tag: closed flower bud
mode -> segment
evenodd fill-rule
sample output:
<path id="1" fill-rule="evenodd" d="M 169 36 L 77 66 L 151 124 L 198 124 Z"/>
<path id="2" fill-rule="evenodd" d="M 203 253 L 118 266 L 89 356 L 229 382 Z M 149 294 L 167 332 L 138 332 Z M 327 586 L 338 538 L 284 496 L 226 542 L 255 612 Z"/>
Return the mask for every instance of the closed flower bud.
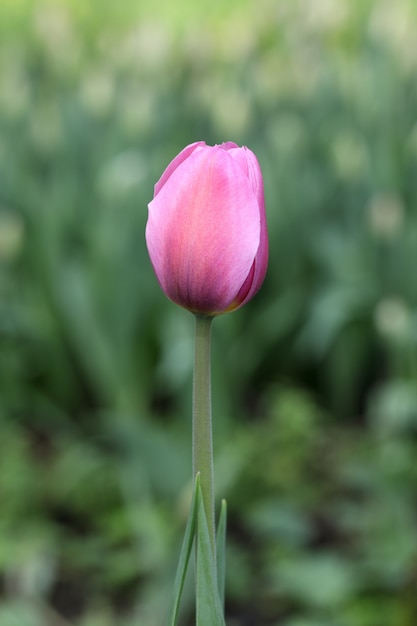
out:
<path id="1" fill-rule="evenodd" d="M 250 150 L 230 142 L 212 147 L 197 141 L 183 149 L 168 166 L 155 186 L 154 198 L 149 204 L 149 214 L 146 229 L 146 242 L 153 267 L 162 289 L 171 300 L 198 315 L 213 316 L 237 309 L 251 299 L 261 286 L 267 269 L 268 245 L 262 174 L 256 157 Z"/>

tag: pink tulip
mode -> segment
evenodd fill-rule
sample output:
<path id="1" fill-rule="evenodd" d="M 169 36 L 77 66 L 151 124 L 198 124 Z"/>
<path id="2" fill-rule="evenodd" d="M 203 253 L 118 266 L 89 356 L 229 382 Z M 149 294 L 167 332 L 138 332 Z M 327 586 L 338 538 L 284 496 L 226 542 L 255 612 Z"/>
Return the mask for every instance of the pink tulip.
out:
<path id="1" fill-rule="evenodd" d="M 183 149 L 168 166 L 155 186 L 154 197 L 150 203 L 146 234 L 147 247 L 156 276 L 164 292 L 171 300 L 198 315 L 212 316 L 237 309 L 251 299 L 260 288 L 266 273 L 268 257 L 268 244 L 262 175 L 256 156 L 248 149 L 229 142 L 211 147 L 202 142 L 196 142 Z"/>

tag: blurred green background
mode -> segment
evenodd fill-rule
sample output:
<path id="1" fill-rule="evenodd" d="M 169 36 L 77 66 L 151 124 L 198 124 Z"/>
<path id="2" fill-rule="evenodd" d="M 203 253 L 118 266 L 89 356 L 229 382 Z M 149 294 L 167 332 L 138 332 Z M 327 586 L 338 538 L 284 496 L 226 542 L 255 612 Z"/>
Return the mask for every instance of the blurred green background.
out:
<path id="1" fill-rule="evenodd" d="M 249 146 L 258 156 L 264 175 L 271 244 L 269 273 L 261 292 L 244 309 L 216 320 L 213 329 L 213 392 L 217 495 L 228 499 L 230 515 L 228 546 L 227 615 L 228 626 L 416 626 L 417 617 L 417 6 L 414 0 L 135 0 L 0 0 L 0 626 L 160 626 L 165 621 L 190 493 L 190 412 L 193 317 L 165 299 L 152 272 L 143 238 L 149 200 L 163 168 L 187 144 L 199 139 L 211 144 L 229 140 Z M 193 624 L 191 585 L 183 607 L 182 624 Z"/>

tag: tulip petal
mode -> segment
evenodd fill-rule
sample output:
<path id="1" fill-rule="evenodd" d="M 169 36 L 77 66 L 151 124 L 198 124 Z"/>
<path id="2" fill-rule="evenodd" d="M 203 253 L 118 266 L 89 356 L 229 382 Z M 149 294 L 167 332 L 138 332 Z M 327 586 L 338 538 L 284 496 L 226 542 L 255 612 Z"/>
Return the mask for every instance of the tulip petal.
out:
<path id="1" fill-rule="evenodd" d="M 184 158 L 178 156 L 163 174 L 163 180 L 154 198 L 150 203 L 146 236 L 150 257 L 158 279 L 165 293 L 175 302 L 197 313 L 211 315 L 225 311 L 235 301 L 255 262 L 254 277 L 258 272 L 256 258 L 260 257 L 262 266 L 264 249 L 260 252 L 262 217 L 254 184 L 238 160 L 231 155 L 233 148 L 225 149 L 220 146 L 199 148 L 204 144 L 200 142 L 191 146 Z M 254 290 L 251 285 L 248 293 Z"/>
<path id="2" fill-rule="evenodd" d="M 254 296 L 261 286 L 266 274 L 268 262 L 268 241 L 263 181 L 261 170 L 258 162 L 253 152 L 245 148 L 238 148 L 229 150 L 229 154 L 239 162 L 244 170 L 249 179 L 253 189 L 258 199 L 260 214 L 261 225 L 259 246 L 251 273 L 252 277 L 252 281 L 248 287 L 248 280 L 243 286 L 237 298 L 240 307 Z"/>
<path id="3" fill-rule="evenodd" d="M 171 161 L 154 187 L 154 195 L 156 195 L 172 174 L 182 162 L 186 160 L 194 151 L 206 146 L 205 142 L 199 141 L 201 142 L 196 142 L 187 146 Z"/>
<path id="4" fill-rule="evenodd" d="M 253 152 L 252 152 L 245 147 L 241 148 L 237 147 L 230 149 L 228 153 L 242 166 L 245 173 L 248 177 L 251 183 L 253 189 L 258 198 L 259 204 L 260 206 L 264 206 L 263 179 L 259 164 Z"/>

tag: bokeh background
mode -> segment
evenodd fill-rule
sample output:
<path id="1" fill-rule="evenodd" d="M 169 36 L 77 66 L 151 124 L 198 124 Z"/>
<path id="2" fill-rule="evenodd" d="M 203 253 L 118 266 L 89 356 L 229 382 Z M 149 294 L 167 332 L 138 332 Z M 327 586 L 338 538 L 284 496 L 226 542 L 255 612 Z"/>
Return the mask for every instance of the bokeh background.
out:
<path id="1" fill-rule="evenodd" d="M 416 626 L 417 617 L 417 6 L 414 0 L 90 0 L 0 0 L 0 626 L 159 626 L 165 622 L 190 493 L 190 411 L 193 317 L 164 298 L 151 271 L 144 240 L 148 200 L 165 165 L 187 144 L 199 139 L 211 144 L 229 140 L 249 146 L 258 156 L 264 175 L 270 234 L 270 267 L 263 289 L 247 307 L 215 321 L 213 329 L 213 391 L 217 495 L 229 502 L 227 617 L 228 626 Z M 182 624 L 193 624 L 191 586 L 184 600 Z"/>

